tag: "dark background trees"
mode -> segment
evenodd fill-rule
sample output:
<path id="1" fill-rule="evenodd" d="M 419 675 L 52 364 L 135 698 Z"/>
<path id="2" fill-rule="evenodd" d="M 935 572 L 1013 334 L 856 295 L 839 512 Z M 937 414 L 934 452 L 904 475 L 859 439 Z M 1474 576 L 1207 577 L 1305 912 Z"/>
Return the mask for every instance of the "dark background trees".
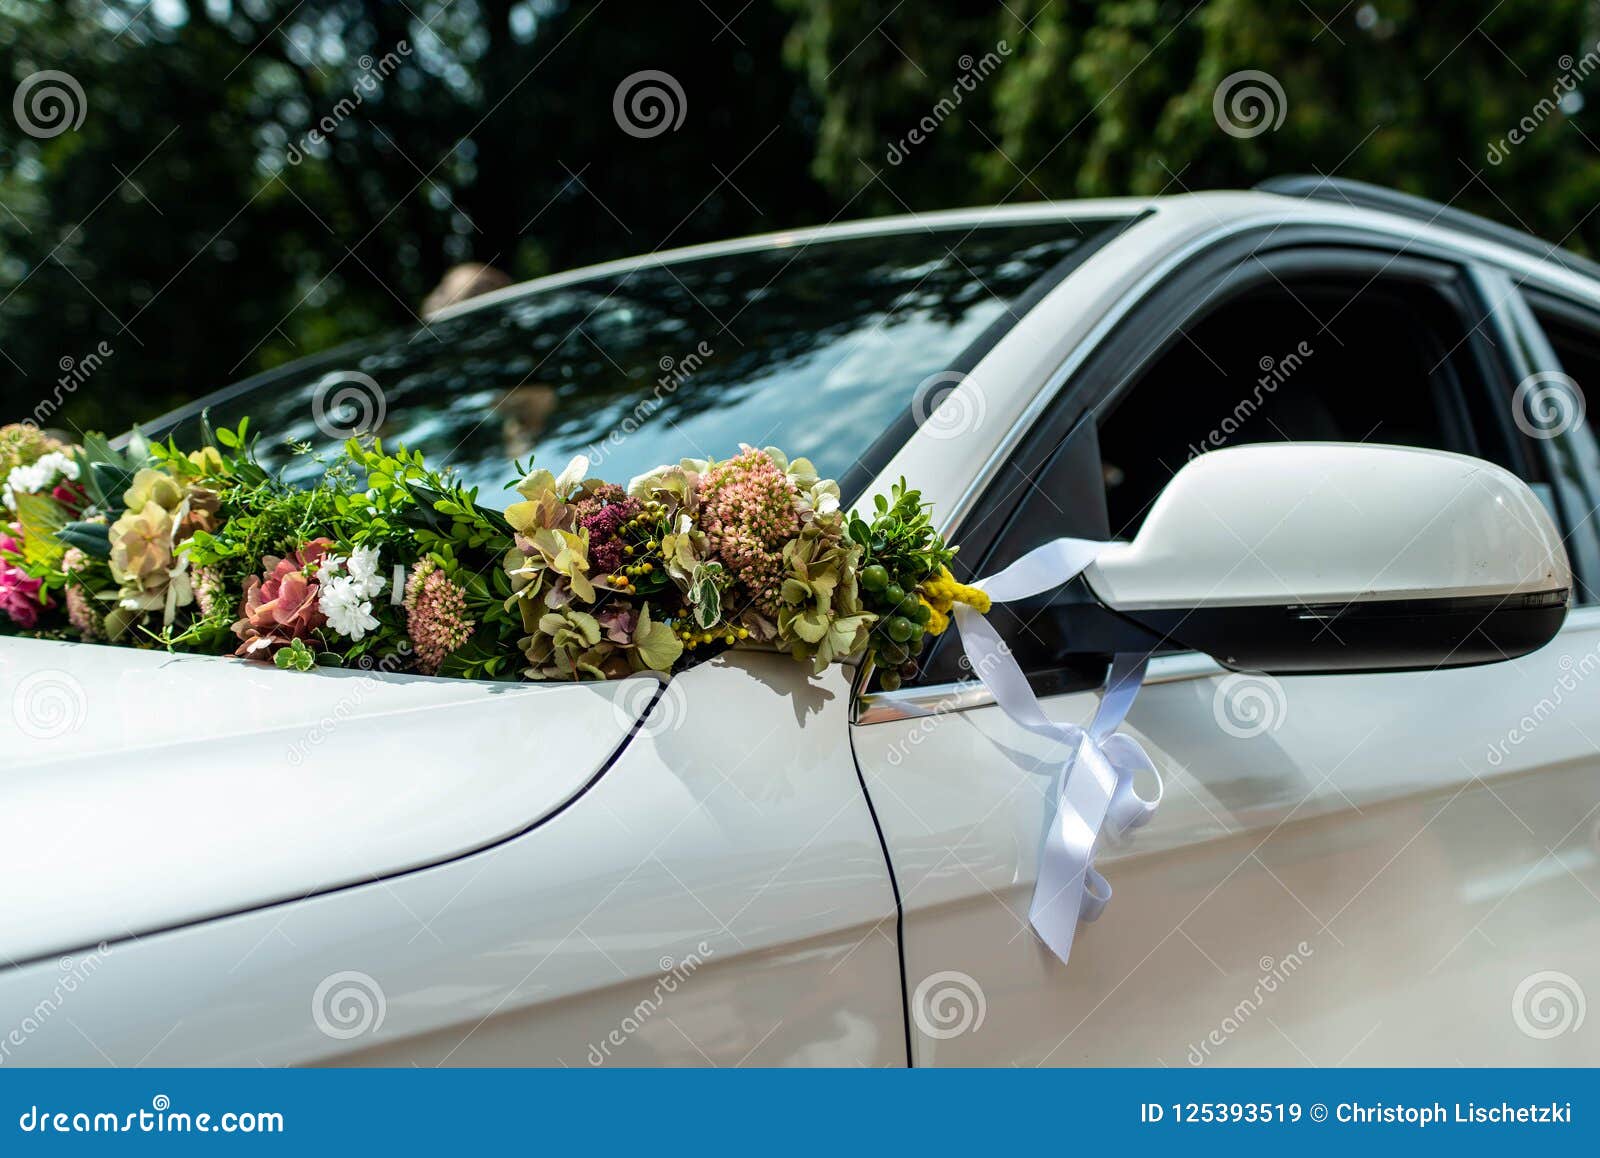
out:
<path id="1" fill-rule="evenodd" d="M 59 422 L 115 428 L 247 374 L 355 336 L 413 323 L 420 300 L 454 262 L 487 261 L 520 278 L 587 262 L 754 231 L 917 209 L 995 202 L 1244 186 L 1274 173 L 1319 171 L 1383 182 L 1476 211 L 1590 252 L 1600 249 L 1600 128 L 1586 102 L 1600 59 L 1595 6 L 1575 0 L 1343 3 L 1333 0 L 1004 0 L 53 0 L 0 0 L 0 66 L 11 98 L 0 116 L 0 415 L 23 416 L 77 375 Z M 644 70 L 668 74 L 683 121 L 652 135 L 626 131 L 614 110 L 619 85 Z M 1214 107 L 1219 88 L 1244 71 L 1270 78 L 1263 131 L 1225 131 Z M 70 127 L 47 123 L 49 89 L 64 93 Z"/>

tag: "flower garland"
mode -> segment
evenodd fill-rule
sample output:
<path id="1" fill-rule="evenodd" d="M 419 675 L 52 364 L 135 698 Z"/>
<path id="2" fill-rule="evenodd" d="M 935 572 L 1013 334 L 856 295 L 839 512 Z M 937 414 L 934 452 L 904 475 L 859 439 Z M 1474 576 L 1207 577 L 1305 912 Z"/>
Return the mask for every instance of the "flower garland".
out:
<path id="1" fill-rule="evenodd" d="M 944 632 L 957 602 L 988 610 L 987 596 L 950 576 L 951 557 L 918 493 L 900 480 L 867 518 L 842 510 L 837 483 L 820 477 L 808 460 L 746 446 L 726 461 L 685 459 L 620 485 L 586 477 L 588 461 L 578 456 L 560 474 L 516 463 L 518 499 L 502 513 L 407 449 L 351 439 L 314 488 L 294 488 L 259 465 L 248 425 L 214 430 L 202 419 L 204 446 L 191 452 L 133 435 L 121 451 L 96 434 L 68 447 L 27 425 L 0 426 L 0 628 L 44 638 L 232 655 L 303 671 L 319 664 L 470 678 L 586 680 L 681 670 L 732 646 L 782 648 L 817 674 L 831 664 L 870 654 L 889 689 L 911 674 L 928 638 Z"/>

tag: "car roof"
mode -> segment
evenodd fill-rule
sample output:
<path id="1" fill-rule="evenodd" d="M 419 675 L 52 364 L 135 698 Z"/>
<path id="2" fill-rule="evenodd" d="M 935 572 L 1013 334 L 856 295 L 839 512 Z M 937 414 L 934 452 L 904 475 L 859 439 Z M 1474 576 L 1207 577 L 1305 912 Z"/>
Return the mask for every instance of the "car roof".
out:
<path id="1" fill-rule="evenodd" d="M 765 250 L 802 249 L 813 243 L 924 231 L 1052 222 L 1153 218 L 1170 227 L 1187 221 L 1228 232 L 1253 221 L 1268 224 L 1298 220 L 1364 226 L 1421 242 L 1430 241 L 1572 289 L 1600 301 L 1600 266 L 1525 233 L 1434 202 L 1363 183 L 1319 178 L 1278 178 L 1252 191 L 1227 190 L 1144 197 L 1057 200 L 902 214 L 792 229 L 657 251 L 572 269 L 511 285 L 448 307 L 427 320 L 450 318 L 547 289 L 594 278 L 673 263 Z M 1184 230 L 1170 230 L 1175 243 Z"/>

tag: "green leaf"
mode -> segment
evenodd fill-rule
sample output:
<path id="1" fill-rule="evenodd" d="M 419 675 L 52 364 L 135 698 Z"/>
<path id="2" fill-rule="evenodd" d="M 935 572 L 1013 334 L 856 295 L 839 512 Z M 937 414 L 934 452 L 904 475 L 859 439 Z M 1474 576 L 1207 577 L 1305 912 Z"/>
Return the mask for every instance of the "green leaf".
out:
<path id="1" fill-rule="evenodd" d="M 58 563 L 65 550 L 58 537 L 58 533 L 67 523 L 65 511 L 57 501 L 45 494 L 22 494 L 15 497 L 16 511 L 23 533 L 23 557 L 27 563 L 49 567 Z"/>
<path id="2" fill-rule="evenodd" d="M 650 670 L 669 672 L 682 653 L 683 644 L 667 624 L 650 621 L 648 604 L 641 606 L 639 622 L 635 635 L 635 644 L 639 660 Z"/>
<path id="3" fill-rule="evenodd" d="M 274 663 L 278 668 L 286 670 L 309 671 L 316 665 L 316 656 L 302 639 L 295 639 L 288 647 L 282 648 L 274 655 Z"/>
<path id="4" fill-rule="evenodd" d="M 109 527 L 103 523 L 74 521 L 68 523 L 57 532 L 57 540 L 65 547 L 76 547 L 92 557 L 102 559 L 108 559 L 111 552 L 109 541 Z"/>

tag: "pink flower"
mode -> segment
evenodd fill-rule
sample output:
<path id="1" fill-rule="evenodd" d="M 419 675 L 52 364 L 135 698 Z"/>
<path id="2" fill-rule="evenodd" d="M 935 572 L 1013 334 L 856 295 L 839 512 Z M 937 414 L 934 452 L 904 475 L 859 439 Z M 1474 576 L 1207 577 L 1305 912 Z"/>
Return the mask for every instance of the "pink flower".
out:
<path id="1" fill-rule="evenodd" d="M 575 524 L 589 531 L 589 556 L 592 572 L 608 575 L 622 568 L 625 557 L 624 544 L 619 533 L 621 526 L 640 512 L 639 501 L 627 496 L 622 487 L 612 484 L 603 484 L 574 504 Z"/>
<path id="2" fill-rule="evenodd" d="M 48 605 L 47 599 L 41 596 L 42 580 L 34 577 L 8 559 L 0 558 L 0 609 L 21 628 L 30 629 L 37 625 L 40 610 Z M 13 525 L 10 534 L 0 530 L 0 554 L 21 554 L 22 548 L 19 538 L 20 529 Z"/>
<path id="3" fill-rule="evenodd" d="M 782 553 L 784 545 L 800 531 L 796 487 L 764 452 L 748 447 L 729 461 L 712 464 L 701 478 L 699 492 L 701 523 L 708 536 L 708 545 L 741 585 L 754 606 L 767 615 L 776 614 L 778 589 L 783 575 Z"/>
<path id="4" fill-rule="evenodd" d="M 318 565 L 332 544 L 328 538 L 318 538 L 306 543 L 289 558 L 264 557 L 265 577 L 252 576 L 248 582 L 241 619 L 233 625 L 233 631 L 243 641 L 234 654 L 242 657 L 266 660 L 295 639 L 308 637 L 326 622 L 318 606 L 320 587 L 314 578 Z"/>
<path id="5" fill-rule="evenodd" d="M 426 674 L 435 674 L 449 656 L 467 642 L 476 626 L 475 621 L 467 616 L 465 592 L 442 572 L 433 561 L 425 559 L 416 566 L 406 585 L 404 603 L 408 618 L 408 634 L 415 649 L 418 670 Z"/>

